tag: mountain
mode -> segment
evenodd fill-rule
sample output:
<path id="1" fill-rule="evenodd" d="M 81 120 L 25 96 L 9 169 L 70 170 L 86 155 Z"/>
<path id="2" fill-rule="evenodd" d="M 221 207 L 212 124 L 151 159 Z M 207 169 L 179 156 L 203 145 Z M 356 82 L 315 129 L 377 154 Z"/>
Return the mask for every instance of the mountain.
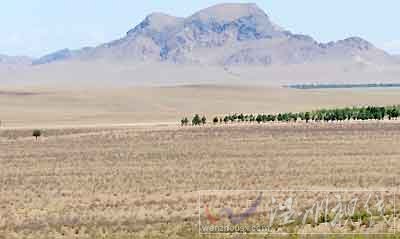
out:
<path id="1" fill-rule="evenodd" d="M 29 65 L 32 63 L 32 59 L 30 57 L 22 56 L 13 56 L 1 55 L 0 53 L 0 64 L 3 65 Z"/>
<path id="2" fill-rule="evenodd" d="M 29 57 L 23 56 L 13 56 L 1 55 L 0 53 L 0 72 L 8 71 L 12 70 L 13 71 L 19 69 L 25 68 L 31 66 L 33 59 Z"/>
<path id="3" fill-rule="evenodd" d="M 394 55 L 395 59 L 400 63 L 400 55 Z"/>
<path id="4" fill-rule="evenodd" d="M 62 61 L 86 61 L 103 60 L 115 62 L 167 62 L 177 64 L 188 64 L 222 66 L 247 65 L 280 65 L 345 61 L 354 62 L 362 66 L 389 64 L 395 62 L 394 57 L 379 49 L 367 41 L 358 37 L 353 37 L 334 42 L 324 43 L 319 43 L 310 36 L 292 33 L 273 23 L 267 14 L 255 4 L 219 4 L 200 11 L 186 18 L 181 18 L 159 13 L 149 14 L 139 25 L 128 31 L 123 38 L 95 47 L 89 47 L 78 50 L 62 50 L 43 57 L 33 62 L 34 65 L 46 64 Z"/>
<path id="5" fill-rule="evenodd" d="M 39 59 L 36 59 L 32 61 L 32 64 L 35 65 L 45 64 L 50 63 L 56 61 L 62 60 L 66 60 L 72 57 L 73 53 L 73 52 L 68 49 L 64 49 L 44 56 Z"/>

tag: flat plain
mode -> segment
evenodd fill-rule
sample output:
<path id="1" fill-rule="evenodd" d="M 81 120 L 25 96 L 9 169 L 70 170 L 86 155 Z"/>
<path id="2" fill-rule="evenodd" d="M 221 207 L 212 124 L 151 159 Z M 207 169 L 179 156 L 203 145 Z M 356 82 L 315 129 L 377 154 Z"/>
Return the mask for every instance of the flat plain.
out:
<path id="1" fill-rule="evenodd" d="M 337 107 L 368 105 L 383 106 L 397 104 L 400 100 L 400 88 L 348 89 L 332 89 L 304 90 L 288 89 L 277 86 L 206 85 L 198 85 L 145 87 L 107 88 L 84 88 L 78 89 L 57 87 L 53 88 L 49 87 L 3 88 L 0 92 L 0 100 L 1 110 L 0 119 L 4 128 L 26 127 L 24 128 L 74 127 L 81 126 L 85 127 L 98 126 L 122 125 L 177 124 L 183 116 L 191 117 L 195 113 L 204 114 L 210 119 L 216 115 L 222 115 L 232 113 L 267 113 L 294 112 Z"/>
<path id="2" fill-rule="evenodd" d="M 198 190 L 221 189 L 225 190 L 305 189 L 329 190 L 337 188 L 348 189 L 392 190 L 400 186 L 395 177 L 399 174 L 400 138 L 400 125 L 397 121 L 387 122 L 370 121 L 345 123 L 295 123 L 249 124 L 191 127 L 168 126 L 146 127 L 128 127 L 56 128 L 44 130 L 41 138 L 34 140 L 31 129 L 2 129 L 0 137 L 0 178 L 1 182 L 0 215 L 0 238 L 209 238 L 198 236 Z"/>

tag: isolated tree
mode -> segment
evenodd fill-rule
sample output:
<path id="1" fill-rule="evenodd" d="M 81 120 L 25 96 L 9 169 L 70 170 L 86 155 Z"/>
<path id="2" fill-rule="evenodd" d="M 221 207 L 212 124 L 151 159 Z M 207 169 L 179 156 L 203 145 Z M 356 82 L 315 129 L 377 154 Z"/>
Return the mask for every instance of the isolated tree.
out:
<path id="1" fill-rule="evenodd" d="M 189 121 L 187 117 L 183 118 L 181 121 L 181 125 L 184 126 L 188 125 Z"/>
<path id="2" fill-rule="evenodd" d="M 35 131 L 34 129 L 32 136 L 36 138 L 37 141 L 38 137 L 40 137 L 42 133 L 41 132 L 40 130 L 36 129 Z"/>
<path id="3" fill-rule="evenodd" d="M 201 119 L 201 122 L 204 126 L 207 122 L 207 120 L 205 116 L 204 115 Z"/>
<path id="4" fill-rule="evenodd" d="M 218 117 L 214 117 L 213 119 L 213 123 L 216 124 L 220 121 L 219 120 Z"/>
<path id="5" fill-rule="evenodd" d="M 192 120 L 192 125 L 200 125 L 202 121 L 201 120 L 200 116 L 197 114 L 196 113 Z"/>

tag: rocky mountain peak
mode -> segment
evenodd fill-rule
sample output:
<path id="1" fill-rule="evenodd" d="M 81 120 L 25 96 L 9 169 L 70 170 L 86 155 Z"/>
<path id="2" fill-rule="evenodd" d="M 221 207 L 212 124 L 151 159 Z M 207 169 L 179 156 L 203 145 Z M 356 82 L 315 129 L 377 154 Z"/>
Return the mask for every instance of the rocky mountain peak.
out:
<path id="1" fill-rule="evenodd" d="M 172 16 L 162 13 L 160 13 L 156 12 L 149 15 L 138 25 L 127 33 L 128 36 L 132 35 L 146 31 L 158 32 L 169 31 L 180 26 L 182 26 L 184 20 L 185 19 Z"/>
<path id="2" fill-rule="evenodd" d="M 374 48 L 375 48 L 373 44 L 359 37 L 351 37 L 337 42 L 340 44 L 353 48 L 357 48 L 360 50 L 368 50 Z"/>
<path id="3" fill-rule="evenodd" d="M 264 11 L 257 6 L 257 5 L 252 3 L 248 4 L 239 4 L 229 3 L 227 4 L 221 4 L 210 7 L 200 11 L 192 15 L 189 19 L 194 19 L 199 20 L 205 22 L 210 22 L 227 23 L 232 22 L 241 18 L 246 17 L 252 16 L 259 17 L 268 18 Z"/>

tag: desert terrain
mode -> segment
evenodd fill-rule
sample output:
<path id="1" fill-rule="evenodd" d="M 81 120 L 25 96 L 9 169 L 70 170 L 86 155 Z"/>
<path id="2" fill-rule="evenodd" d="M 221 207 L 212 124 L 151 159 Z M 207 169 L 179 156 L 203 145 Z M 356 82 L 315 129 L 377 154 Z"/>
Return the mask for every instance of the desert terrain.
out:
<path id="1" fill-rule="evenodd" d="M 199 190 L 294 190 L 298 189 L 317 190 L 377 190 L 389 195 L 398 189 L 398 148 L 400 124 L 398 120 L 336 122 L 258 123 L 211 124 L 212 117 L 233 113 L 263 113 L 298 112 L 326 108 L 374 105 L 379 106 L 393 105 L 400 101 L 400 88 L 317 89 L 301 90 L 274 85 L 202 84 L 175 85 L 79 88 L 50 86 L 4 87 L 0 92 L 1 113 L 0 146 L 1 171 L 0 238 L 232 238 L 230 234 L 216 235 L 199 235 L 199 217 L 205 220 L 203 214 L 204 207 L 199 205 Z M 305 226 L 294 224 L 289 227 L 291 237 L 305 233 L 349 232 L 358 233 L 388 233 L 398 228 L 383 225 L 355 227 L 344 226 L 337 232 L 323 226 L 309 224 Z M 180 126 L 181 117 L 191 117 L 196 113 L 206 115 L 209 123 L 204 126 Z M 392 221 L 397 218 L 396 208 L 389 207 L 386 216 L 393 215 Z M 32 135 L 33 129 L 41 129 L 42 135 L 36 140 Z M 263 238 L 264 236 L 247 236 L 243 238 Z M 308 200 L 314 196 L 307 194 Z M 394 235 L 384 235 L 389 239 Z"/>
<path id="2" fill-rule="evenodd" d="M 3 128 L 13 128 L 17 127 L 34 128 L 74 127 L 139 125 L 178 124 L 182 116 L 190 117 L 196 113 L 205 114 L 210 121 L 215 116 L 232 113 L 268 113 L 295 112 L 325 108 L 368 105 L 382 106 L 395 104 L 400 101 L 400 89 L 396 88 L 348 89 L 326 89 L 304 90 L 290 89 L 274 86 L 207 85 L 191 85 L 147 87 L 128 87 L 124 89 L 115 87 L 92 89 L 64 89 L 49 87 L 4 88 L 0 92 L 0 105 L 2 106 L 0 118 Z"/>
<path id="3" fill-rule="evenodd" d="M 1 216 L 0 227 L 0 238 L 224 238 L 228 237 L 202 236 L 198 235 L 198 190 L 228 190 L 313 189 L 320 190 L 347 189 L 394 190 L 398 188 L 399 160 L 400 122 L 371 122 L 325 123 L 284 123 L 223 125 L 219 126 L 185 127 L 176 126 L 128 127 L 51 128 L 43 130 L 43 136 L 35 140 L 30 129 L 2 129 L 0 136 L 1 185 L 0 212 Z"/>
<path id="4" fill-rule="evenodd" d="M 293 32 L 272 21 L 268 12 L 253 3 L 225 3 L 201 9 L 186 16 L 175 16 L 160 12 L 149 13 L 141 22 L 134 23 L 117 37 L 103 39 L 95 45 L 69 49 L 68 44 L 53 52 L 48 52 L 45 39 L 28 39 L 40 42 L 41 54 L 33 57 L 0 55 L 0 239 L 104 238 L 108 239 L 153 238 L 274 238 L 278 235 L 296 238 L 317 233 L 316 238 L 399 238 L 397 195 L 400 183 L 397 177 L 400 172 L 400 107 L 382 107 L 400 104 L 400 64 L 399 57 L 358 36 L 351 35 L 323 42 L 316 36 Z M 371 200 L 376 208 L 372 212 L 364 205 L 355 217 L 347 204 L 342 219 L 359 221 L 332 228 L 327 226 L 336 220 L 337 210 L 326 216 L 295 220 L 288 224 L 270 223 L 273 235 L 201 235 L 201 227 L 236 221 L 251 224 L 271 213 L 258 206 L 268 190 L 302 190 L 306 190 L 298 202 L 303 210 L 313 204 L 314 196 L 322 197 L 323 192 L 330 192 L 338 199 L 339 190 L 347 190 L 346 203 L 371 189 L 377 192 Z M 223 122 L 222 117 L 232 114 L 275 114 L 298 113 L 292 121 L 284 122 Z M 348 114 L 345 123 L 343 117 L 312 119 L 308 111 L 358 106 L 368 108 L 369 117 L 363 110 L 358 116 Z M 351 85 L 355 88 L 321 89 L 318 85 Z M 35 13 L 39 18 L 40 28 L 47 29 L 41 14 Z M 193 126 L 192 116 L 199 114 L 197 120 L 202 126 Z M 59 10 L 58 5 L 51 22 L 57 22 Z M 312 86 L 307 89 L 293 89 L 293 85 Z M 226 194 L 216 196 L 209 190 L 219 190 Z M 85 36 L 69 33 L 77 41 Z M 83 20 L 78 24 L 88 27 L 87 32 L 93 31 Z M 279 208 L 292 210 L 288 205 L 280 203 Z M 382 205 L 379 196 L 392 203 Z M 374 85 L 379 87 L 364 88 L 359 85 Z M 73 10 L 88 12 L 74 5 Z M 65 29 L 76 29 L 67 22 Z M 12 31 L 26 31 L 13 26 Z M 321 235 L 325 233 L 338 233 L 343 235 Z M 359 17 L 360 24 L 368 25 Z M 326 25 L 323 31 L 332 31 Z M 104 28 L 101 21 L 95 22 Z M 313 6 L 306 7 L 313 12 Z M 392 84 L 390 88 L 381 87 Z"/>

